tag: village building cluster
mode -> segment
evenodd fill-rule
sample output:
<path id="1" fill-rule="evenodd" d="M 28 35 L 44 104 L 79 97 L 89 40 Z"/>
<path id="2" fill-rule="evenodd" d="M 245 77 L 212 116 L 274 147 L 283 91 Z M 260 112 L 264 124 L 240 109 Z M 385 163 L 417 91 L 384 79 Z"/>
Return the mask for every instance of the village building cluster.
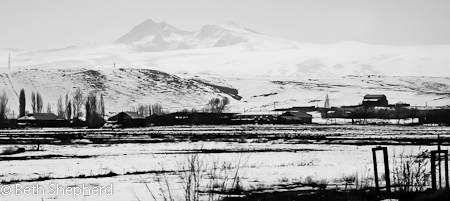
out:
<path id="1" fill-rule="evenodd" d="M 319 113 L 321 118 L 331 119 L 338 118 L 351 119 L 351 123 L 360 123 L 362 119 L 376 118 L 381 119 L 396 119 L 417 118 L 419 124 L 432 123 L 447 123 L 450 111 L 447 109 L 417 109 L 405 103 L 389 104 L 386 96 L 382 94 L 367 94 L 363 99 L 360 105 L 333 107 L 329 107 L 329 104 L 324 107 L 318 107 L 312 106 L 275 109 L 268 113 L 259 112 L 247 113 L 232 113 L 228 112 L 222 113 L 192 112 L 177 112 L 165 114 L 154 114 L 146 117 L 136 112 L 120 112 L 110 117 L 104 121 L 103 127 L 116 128 L 155 126 L 188 125 L 220 125 L 263 124 L 309 124 L 313 123 L 313 117 L 312 113 Z M 87 126 L 86 122 L 79 120 L 75 121 L 71 121 L 58 118 L 55 114 L 49 113 L 32 113 L 11 121 L 12 127 L 83 127 Z"/>

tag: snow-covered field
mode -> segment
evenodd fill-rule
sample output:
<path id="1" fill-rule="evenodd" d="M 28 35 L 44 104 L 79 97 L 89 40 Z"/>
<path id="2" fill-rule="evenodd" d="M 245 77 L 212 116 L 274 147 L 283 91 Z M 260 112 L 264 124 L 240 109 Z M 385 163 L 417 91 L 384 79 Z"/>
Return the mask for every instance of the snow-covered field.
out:
<path id="1" fill-rule="evenodd" d="M 18 182 L 4 185 L 13 187 L 40 186 L 45 189 L 36 195 L 24 196 L 15 196 L 13 191 L 12 195 L 5 196 L 1 194 L 1 200 L 154 200 L 151 193 L 159 200 L 163 200 L 162 196 L 168 196 L 167 183 L 174 198 L 181 199 L 183 195 L 183 181 L 179 176 L 184 174 L 180 171 L 189 157 L 198 156 L 203 171 L 202 188 L 210 184 L 213 169 L 217 170 L 215 174 L 218 180 L 232 177 L 238 172 L 240 183 L 244 189 L 283 189 L 278 185 L 298 182 L 313 181 L 328 183 L 328 187 L 343 184 L 342 178 L 353 175 L 357 175 L 363 179 L 373 176 L 373 169 L 371 149 L 376 146 L 368 146 L 316 144 L 299 144 L 284 140 L 268 141 L 251 140 L 244 143 L 211 141 L 161 143 L 101 144 L 41 145 L 41 151 L 28 151 L 24 153 L 2 156 L 0 178 L 3 182 L 14 181 Z M 73 195 L 55 195 L 52 190 L 57 185 L 72 188 L 84 186 L 91 187 L 113 187 L 112 195 L 94 196 L 77 196 L 73 199 Z M 389 145 L 388 150 L 391 164 L 393 155 L 399 156 L 400 154 L 415 155 L 423 151 L 436 150 L 437 146 L 417 146 L 411 145 L 405 146 Z M 383 133 L 390 131 L 395 132 L 403 131 L 403 127 L 385 127 L 367 126 L 369 127 L 358 127 L 356 135 L 366 135 L 365 128 L 368 135 L 383 137 Z M 446 132 L 440 128 L 433 127 L 429 128 L 424 127 L 415 129 L 415 133 L 404 132 L 404 135 L 423 136 L 419 133 L 436 136 L 436 129 Z M 324 129 L 317 129 L 310 132 L 321 134 Z M 27 149 L 34 149 L 34 145 L 22 145 Z M 112 172 L 118 176 L 101 176 Z M 46 181 L 31 181 L 46 177 Z M 2 150 L 12 145 L 1 145 Z M 442 149 L 447 150 L 449 147 L 443 145 Z M 24 160 L 23 156 L 30 157 Z M 90 178 L 96 176 L 100 178 Z M 348 133 L 342 134 L 353 135 Z"/>
<path id="2" fill-rule="evenodd" d="M 272 38 L 230 23 L 218 25 L 210 24 L 195 32 L 187 32 L 163 23 L 156 23 L 150 20 L 138 25 L 126 35 L 113 44 L 102 44 L 92 43 L 81 46 L 31 52 L 12 49 L 0 49 L 0 84 L 9 98 L 10 117 L 17 117 L 19 91 L 24 88 L 28 101 L 32 91 L 40 91 L 46 107 L 48 102 L 55 111 L 58 98 L 79 88 L 86 93 L 93 92 L 105 96 L 106 111 L 111 113 L 128 110 L 141 104 L 161 104 L 167 112 L 195 108 L 200 111 L 210 99 L 219 96 L 228 96 L 231 100 L 230 111 L 239 113 L 252 112 L 269 112 L 274 109 L 296 106 L 323 106 L 326 95 L 330 97 L 330 106 L 358 105 L 366 94 L 385 94 L 390 103 L 405 102 L 415 106 L 445 106 L 449 104 L 450 74 L 448 67 L 450 60 L 450 45 L 416 46 L 383 46 L 344 41 L 328 44 L 308 44 Z M 340 184 L 343 177 L 356 174 L 363 177 L 372 175 L 371 150 L 374 146 L 327 144 L 301 144 L 283 140 L 245 140 L 228 142 L 211 141 L 154 143 L 42 145 L 43 151 L 31 151 L 2 157 L 0 163 L 0 178 L 3 183 L 9 183 L 1 186 L 0 200 L 70 200 L 73 195 L 56 195 L 48 188 L 57 184 L 67 189 L 79 187 L 84 185 L 91 189 L 113 185 L 113 195 L 92 196 L 77 196 L 72 200 L 154 200 L 153 195 L 158 201 L 170 195 L 178 200 L 182 195 L 183 185 L 181 167 L 188 157 L 197 155 L 205 169 L 202 188 L 211 182 L 212 174 L 220 180 L 237 174 L 244 189 L 278 189 L 272 185 L 309 181 L 327 182 L 329 186 Z M 420 128 L 407 130 L 401 127 L 362 127 L 367 129 L 346 129 L 334 131 L 347 136 L 379 138 L 386 134 L 393 138 L 405 136 L 432 138 L 439 134 L 447 132 L 446 128 Z M 406 145 L 389 145 L 389 155 L 396 153 L 418 153 L 437 147 Z M 36 195 L 4 195 L 9 186 L 26 188 L 38 185 L 44 188 Z M 305 132 L 322 135 L 327 133 L 319 128 L 313 131 L 298 129 L 294 132 Z M 221 167 L 219 172 L 211 173 L 214 167 Z M 29 150 L 35 149 L 30 145 L 22 145 Z M 7 67 L 10 54 L 11 66 Z M 2 150 L 11 146 L 1 145 Z"/>

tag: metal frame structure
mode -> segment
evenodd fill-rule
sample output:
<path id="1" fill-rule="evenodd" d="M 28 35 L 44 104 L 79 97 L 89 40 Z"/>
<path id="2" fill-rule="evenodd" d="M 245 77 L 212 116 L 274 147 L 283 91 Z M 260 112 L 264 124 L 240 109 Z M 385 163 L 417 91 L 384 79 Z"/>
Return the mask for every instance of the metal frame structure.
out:
<path id="1" fill-rule="evenodd" d="M 382 151 L 383 153 L 384 164 L 385 174 L 386 188 L 386 192 L 389 193 L 391 192 L 390 180 L 389 165 L 388 158 L 387 147 L 375 147 L 377 148 L 372 148 L 372 151 L 374 168 L 376 191 L 377 194 L 381 193 L 380 192 L 379 180 L 378 175 L 377 160 L 376 155 L 376 151 Z"/>

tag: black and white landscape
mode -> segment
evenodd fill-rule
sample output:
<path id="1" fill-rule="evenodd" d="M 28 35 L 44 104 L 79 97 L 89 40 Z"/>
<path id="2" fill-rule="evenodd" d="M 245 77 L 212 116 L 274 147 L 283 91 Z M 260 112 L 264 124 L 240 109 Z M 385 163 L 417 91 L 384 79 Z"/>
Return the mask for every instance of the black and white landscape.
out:
<path id="1" fill-rule="evenodd" d="M 358 1 L 234 1 L 144 1 L 128 2 L 99 0 L 95 2 L 69 1 L 65 4 L 49 1 L 29 3 L 6 1 L 0 5 L 0 89 L 0 200 L 81 200 L 85 201 L 158 200 L 214 201 L 251 200 L 439 200 L 448 195 L 448 189 L 433 193 L 446 187 L 448 153 L 440 154 L 435 162 L 433 150 L 447 151 L 450 145 L 450 46 L 448 26 L 443 25 L 450 20 L 447 2 L 395 1 L 362 2 Z M 379 151 L 375 163 L 373 152 L 375 147 L 387 147 L 387 168 Z M 98 42 L 80 41 L 90 35 L 100 37 Z M 71 27 L 85 27 L 76 31 Z"/>

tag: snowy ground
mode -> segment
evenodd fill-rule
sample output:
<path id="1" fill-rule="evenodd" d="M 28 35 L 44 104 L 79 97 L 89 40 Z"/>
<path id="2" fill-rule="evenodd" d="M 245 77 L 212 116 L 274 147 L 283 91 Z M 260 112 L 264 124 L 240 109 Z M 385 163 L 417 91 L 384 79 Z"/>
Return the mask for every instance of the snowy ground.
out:
<path id="1" fill-rule="evenodd" d="M 249 141 L 245 143 L 205 141 L 143 144 L 98 144 L 46 145 L 41 146 L 42 151 L 31 151 L 19 154 L 4 156 L 0 162 L 1 166 L 0 178 L 3 182 L 35 179 L 49 177 L 51 180 L 21 182 L 2 185 L 11 187 L 40 186 L 44 188 L 44 193 L 38 191 L 36 195 L 24 196 L 14 196 L 15 191 L 9 196 L 0 195 L 2 200 L 153 200 L 152 192 L 157 200 L 163 200 L 163 194 L 168 197 L 165 182 L 169 184 L 169 188 L 176 200 L 182 199 L 183 194 L 183 183 L 180 178 L 181 172 L 160 172 L 163 171 L 178 171 L 189 156 L 194 156 L 197 152 L 206 170 L 202 186 L 208 185 L 211 180 L 208 175 L 213 168 L 213 164 L 230 165 L 218 174 L 221 178 L 235 174 L 238 168 L 241 179 L 241 185 L 246 189 L 274 189 L 276 185 L 297 182 L 303 182 L 309 179 L 316 181 L 328 183 L 329 187 L 342 184 L 342 178 L 357 174 L 361 177 L 371 177 L 373 168 L 371 150 L 375 146 L 334 145 L 316 144 L 292 144 L 288 141 L 279 140 L 266 142 Z M 89 188 L 114 186 L 112 195 L 94 196 L 79 196 L 55 194 L 52 190 L 56 184 L 66 187 L 89 186 Z M 398 146 L 390 145 L 388 149 L 389 155 L 410 154 L 414 155 L 422 151 L 436 150 L 437 146 Z M 402 127 L 367 127 L 369 135 L 382 136 L 383 131 L 390 130 L 401 133 Z M 94 178 L 81 178 L 110 173 L 117 172 L 118 176 Z M 419 128 L 414 136 L 421 133 L 430 135 L 430 128 Z M 35 156 L 35 159 L 19 160 L 19 156 Z M 33 149 L 33 145 L 23 145 L 28 149 Z M 2 150 L 11 146 L 1 145 Z M 5 157 L 17 157 L 9 160 Z M 314 132 L 321 133 L 321 128 Z M 150 190 L 145 186 L 146 182 Z M 442 149 L 447 150 L 445 145 Z"/>

